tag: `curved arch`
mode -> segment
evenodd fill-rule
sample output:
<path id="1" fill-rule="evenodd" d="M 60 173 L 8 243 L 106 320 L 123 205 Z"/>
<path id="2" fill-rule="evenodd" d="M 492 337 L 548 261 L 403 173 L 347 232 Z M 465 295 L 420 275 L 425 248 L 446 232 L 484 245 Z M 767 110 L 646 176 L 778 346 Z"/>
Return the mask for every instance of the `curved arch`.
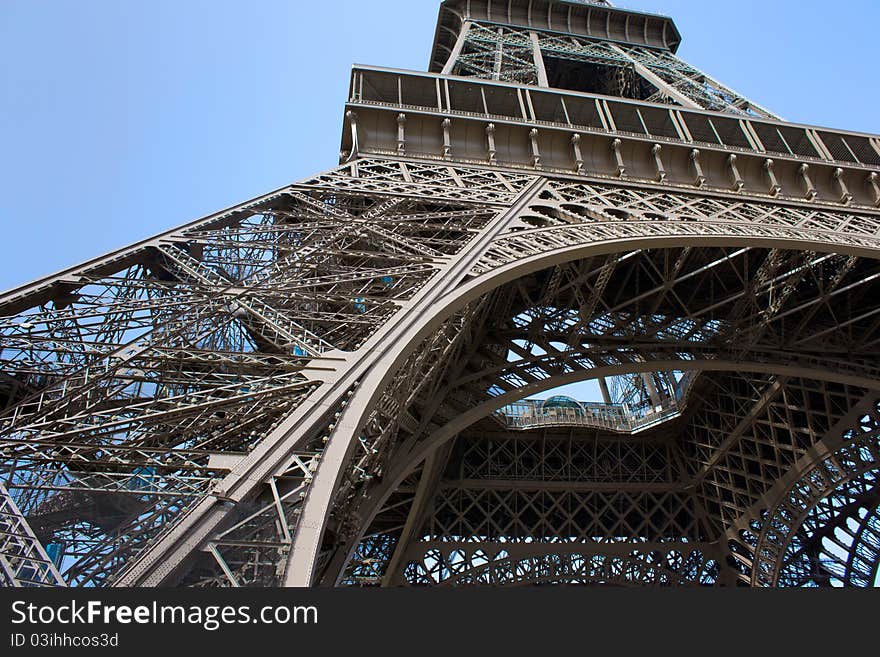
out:
<path id="1" fill-rule="evenodd" d="M 752 572 L 752 585 L 776 586 L 789 549 L 795 536 L 818 503 L 867 473 L 880 471 L 880 444 L 876 428 L 857 436 L 833 453 L 816 463 L 790 488 L 786 496 L 768 515 L 761 528 L 754 551 L 755 557 Z"/>
<path id="2" fill-rule="evenodd" d="M 572 373 L 548 378 L 536 384 L 531 384 L 489 399 L 460 415 L 416 444 L 403 447 L 408 459 L 397 463 L 395 468 L 387 473 L 380 488 L 371 496 L 369 508 L 361 515 L 362 523 L 359 535 L 355 537 L 346 550 L 344 562 L 349 560 L 359 541 L 383 504 L 414 468 L 432 452 L 484 417 L 505 406 L 526 397 L 569 384 L 623 374 L 635 374 L 666 369 L 678 369 L 684 371 L 719 372 L 745 372 L 807 378 L 871 388 L 880 392 L 880 380 L 866 380 L 859 378 L 837 375 L 825 369 L 809 369 L 793 366 L 758 364 L 750 365 L 732 361 L 707 360 L 703 361 L 647 361 Z M 334 584 L 338 583 L 343 571 L 340 565 L 338 574 L 333 572 Z"/>
<path id="3" fill-rule="evenodd" d="M 415 317 L 396 342 L 386 347 L 362 382 L 343 418 L 330 437 L 319 469 L 305 502 L 301 520 L 285 579 L 286 585 L 307 586 L 311 584 L 319 546 L 334 493 L 342 477 L 342 470 L 354 451 L 355 436 L 384 390 L 406 359 L 420 343 L 446 320 L 469 303 L 511 281 L 554 265 L 586 258 L 643 249 L 680 248 L 690 246 L 777 248 L 796 251 L 811 251 L 880 259 L 880 239 L 864 236 L 847 235 L 845 241 L 837 232 L 771 227 L 765 230 L 750 223 L 746 232 L 741 224 L 722 222 L 667 221 L 663 222 L 617 222 L 614 226 L 641 227 L 629 236 L 621 237 L 619 232 L 604 239 L 595 233 L 602 225 L 589 225 L 591 233 L 572 243 L 566 236 L 567 245 L 556 248 L 549 244 L 537 252 L 496 265 L 485 261 L 486 253 L 492 253 L 492 244 L 472 269 L 473 278 L 446 292 L 438 298 L 430 315 Z M 877 388 L 878 380 L 836 375 L 830 372 L 778 365 L 754 364 L 756 372 L 801 375 L 808 371 L 827 380 Z M 663 364 L 648 363 L 655 370 L 667 365 L 680 370 L 687 362 L 689 369 L 720 369 L 737 370 L 754 366 L 740 362 L 712 361 L 712 368 L 699 361 L 676 361 Z M 500 239 L 531 240 L 536 233 L 549 234 L 588 226 L 584 224 L 510 233 Z M 592 376 L 559 383 L 613 375 L 617 371 L 613 368 L 603 375 L 599 370 Z M 536 390 L 528 387 L 521 390 L 525 395 Z"/>
<path id="4" fill-rule="evenodd" d="M 880 560 L 877 548 L 880 543 L 880 503 L 876 503 L 873 509 L 865 509 L 866 512 L 860 523 L 852 542 L 850 551 L 845 568 L 847 579 L 852 580 L 854 573 L 859 572 L 864 578 L 865 583 L 873 583 L 876 587 L 880 582 Z M 858 566 L 862 566 L 862 570 L 858 570 Z"/>
<path id="5" fill-rule="evenodd" d="M 829 253 L 875 259 L 880 258 L 880 238 L 867 235 L 844 235 L 830 231 L 801 228 L 786 228 L 729 222 L 721 222 L 669 220 L 665 221 L 628 221 L 602 222 L 555 226 L 512 232 L 496 238 L 480 262 L 476 263 L 473 272 L 476 278 L 462 287 L 461 292 L 471 300 L 472 286 L 478 285 L 480 294 L 521 276 L 554 265 L 585 258 L 639 250 L 684 247 L 748 247 Z M 508 252 L 517 253 L 517 257 L 493 257 L 492 247 L 503 244 Z M 559 246 L 553 245 L 553 234 L 562 236 Z"/>

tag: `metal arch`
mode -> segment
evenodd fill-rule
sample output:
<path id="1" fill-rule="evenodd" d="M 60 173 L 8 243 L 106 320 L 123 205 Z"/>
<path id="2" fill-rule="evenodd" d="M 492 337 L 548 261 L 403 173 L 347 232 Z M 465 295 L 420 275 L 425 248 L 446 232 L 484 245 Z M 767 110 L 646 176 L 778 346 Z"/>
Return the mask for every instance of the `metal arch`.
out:
<path id="1" fill-rule="evenodd" d="M 380 488 L 372 492 L 367 502 L 367 508 L 359 513 L 363 521 L 361 532 L 366 531 L 379 509 L 405 478 L 423 461 L 443 445 L 452 440 L 463 430 L 508 404 L 531 395 L 572 383 L 620 374 L 680 369 L 697 372 L 729 372 L 736 373 L 749 372 L 794 377 L 802 377 L 871 388 L 880 392 L 880 379 L 870 379 L 843 377 L 834 374 L 825 369 L 809 369 L 776 364 L 751 364 L 734 361 L 707 360 L 686 362 L 676 361 L 644 362 L 579 372 L 574 374 L 548 378 L 537 384 L 532 385 L 492 398 L 467 410 L 426 437 L 402 447 L 400 452 L 405 455 L 405 459 L 395 462 L 392 469 L 387 472 Z M 345 557 L 340 564 L 347 562 L 360 537 L 352 536 Z M 322 581 L 331 584 L 337 583 L 343 574 L 340 570 Z"/>
<path id="2" fill-rule="evenodd" d="M 867 387 L 876 386 L 876 380 L 871 378 L 857 378 L 853 379 L 839 378 L 838 381 L 845 381 L 851 384 L 867 386 Z M 579 378 L 586 378 L 581 375 L 574 375 L 559 379 L 554 379 L 554 384 L 548 384 L 538 387 L 534 386 L 524 389 L 535 391 L 552 385 L 575 380 Z M 813 376 L 816 370 L 809 368 L 798 370 L 792 369 L 790 364 L 786 372 L 793 375 L 808 376 Z M 677 365 L 673 362 L 668 362 L 661 365 L 670 369 L 674 369 Z M 713 367 L 720 367 L 717 362 L 703 368 L 706 369 L 713 369 Z M 689 365 L 686 369 L 694 368 L 699 369 L 704 366 L 698 365 Z M 778 367 L 770 367 L 767 371 L 781 371 Z M 820 378 L 827 376 L 827 372 L 823 369 Z M 741 367 L 743 366 L 734 364 L 733 367 Z M 639 370 L 639 366 L 632 369 Z M 608 370 L 612 374 L 615 370 Z"/>
<path id="3" fill-rule="evenodd" d="M 444 76 L 398 78 L 375 97 L 363 95 L 364 74 L 353 75 L 340 167 L 0 297 L 0 402 L 0 464 L 24 513 L 16 518 L 43 563 L 39 535 L 70 539 L 63 576 L 79 584 L 152 585 L 177 581 L 196 586 L 310 584 L 318 571 L 333 580 L 365 525 L 357 513 L 385 512 L 416 531 L 399 509 L 424 496 L 440 465 L 428 462 L 419 474 L 426 489 L 391 500 L 373 480 L 416 476 L 411 459 L 426 455 L 423 437 L 436 440 L 498 401 L 589 376 L 664 369 L 762 373 L 729 408 L 704 402 L 699 421 L 719 416 L 709 458 L 692 439 L 702 501 L 711 500 L 709 470 L 740 478 L 727 461 L 749 458 L 763 486 L 801 451 L 745 454 L 746 434 L 766 420 L 768 431 L 800 431 L 792 414 L 807 412 L 805 444 L 815 439 L 818 424 L 798 395 L 815 393 L 802 380 L 836 382 L 844 393 L 817 391 L 835 418 L 860 389 L 876 389 L 880 310 L 855 294 L 839 321 L 835 294 L 876 280 L 853 281 L 851 274 L 880 253 L 880 138 L 744 119 L 768 113 L 670 54 L 666 18 L 650 38 L 646 14 L 587 9 L 606 17 L 604 37 L 578 39 L 516 24 L 497 31 L 466 21 L 447 67 L 469 63 L 478 77 L 548 83 L 542 48 L 579 65 L 608 64 L 599 85 L 620 96 L 652 94 L 643 101 L 621 103 L 587 93 L 559 94 L 543 115 L 539 92 L 522 85 L 463 82 Z M 582 344 L 626 253 L 648 267 L 647 252 L 678 253 L 644 281 L 672 289 L 685 262 L 721 247 L 768 250 L 762 265 L 745 271 L 736 298 L 719 300 L 729 332 L 697 346 L 650 338 L 683 331 L 661 307 L 666 293 L 653 293 L 618 340 Z M 567 342 L 580 367 L 566 373 L 553 358 L 511 349 L 519 358 L 505 361 L 505 349 L 523 335 L 512 332 L 474 348 L 495 319 L 543 303 L 523 287 L 529 275 L 553 268 L 548 284 L 554 294 L 567 285 L 579 313 Z M 563 268 L 599 256 L 596 282 L 572 293 Z M 363 559 L 396 558 L 390 535 L 362 549 Z M 764 489 L 731 492 L 737 515 Z M 567 114 L 579 103 L 592 103 L 595 114 L 580 122 Z M 727 514 L 703 508 L 700 522 L 725 524 Z M 789 314 L 800 321 L 793 334 L 773 332 Z M 619 359 L 620 338 L 645 338 Z M 449 101 L 464 87 L 471 91 L 471 107 Z M 494 293 L 506 284 L 522 288 L 521 299 Z M 710 121 L 692 106 L 706 107 L 728 118 Z M 643 384 L 652 403 L 659 394 L 650 375 Z M 626 19 L 612 36 L 610 14 Z M 508 0 L 507 21 L 516 5 L 525 9 L 525 0 Z M 321 551 L 325 535 L 337 552 Z M 632 562 L 636 579 L 649 576 Z"/>
<path id="4" fill-rule="evenodd" d="M 880 505 L 875 505 L 873 510 L 869 510 L 862 520 L 850 546 L 850 550 L 845 567 L 845 581 L 850 582 L 857 581 L 862 586 L 872 586 L 877 582 L 880 575 L 880 557 L 876 546 L 880 543 L 878 536 L 878 529 L 880 529 Z M 858 569 L 859 564 L 862 568 Z"/>
<path id="5" fill-rule="evenodd" d="M 856 405 L 854 411 L 847 413 L 847 417 L 842 417 L 838 424 L 830 428 L 826 436 L 819 442 L 809 449 L 807 454 L 802 461 L 792 465 L 790 470 L 782 479 L 790 478 L 792 474 L 798 474 L 805 471 L 809 472 L 811 462 L 814 463 L 821 461 L 821 459 L 816 459 L 815 454 L 831 454 L 842 441 L 849 439 L 851 432 L 844 432 L 838 427 L 847 426 L 852 423 L 854 417 L 859 417 L 864 415 L 864 408 L 866 403 L 870 402 L 871 409 L 875 405 L 876 393 L 874 393 L 865 398 L 861 404 Z M 474 538 L 467 538 L 469 542 L 462 544 L 462 549 L 467 548 L 465 552 L 472 552 L 479 547 L 484 554 L 493 554 L 502 547 L 509 549 L 520 544 L 510 537 L 500 544 L 488 542 L 484 539 L 480 540 L 475 534 Z M 410 557 L 421 555 L 420 550 L 434 549 L 432 546 L 442 549 L 446 546 L 450 549 L 457 545 L 453 539 L 445 537 L 442 533 L 438 536 L 424 538 L 418 545 L 409 546 L 408 553 Z M 569 534 L 562 534 L 561 542 L 553 542 L 549 544 L 537 542 L 535 544 L 529 543 L 523 544 L 530 547 L 533 545 L 543 545 L 542 550 L 547 551 L 560 555 L 565 552 L 573 549 L 572 544 L 589 554 L 591 550 L 597 549 L 593 546 L 576 543 L 570 543 L 563 537 Z M 546 483 L 542 484 L 541 481 L 534 481 L 528 478 L 520 483 L 524 486 L 523 490 L 531 490 L 542 491 L 548 495 L 552 491 L 561 491 L 580 490 L 580 488 L 573 489 L 570 484 L 567 486 L 545 489 Z M 587 490 L 613 490 L 619 493 L 627 491 L 632 492 L 644 489 L 639 486 L 632 486 L 621 483 L 616 486 L 612 486 L 610 488 L 595 488 L 593 484 L 588 485 L 584 484 Z M 873 420 L 869 420 L 865 418 L 859 421 L 863 431 L 871 427 Z M 778 407 L 785 408 L 794 403 L 796 403 L 792 398 L 781 400 Z M 763 409 L 767 402 L 764 400 L 757 400 L 756 409 Z M 472 479 L 473 475 L 468 474 L 468 485 L 472 487 L 476 484 Z M 716 558 L 723 559 L 724 554 L 718 555 L 714 546 L 711 550 Z M 630 548 L 636 549 L 641 545 L 640 541 L 629 545 Z M 775 497 L 771 488 L 765 497 L 770 498 Z M 818 408 L 813 411 L 820 415 L 824 414 L 822 408 Z M 510 484 L 505 483 L 501 483 L 502 490 L 506 490 Z M 624 544 L 615 548 L 625 550 L 628 544 Z M 492 583 L 483 579 L 473 583 Z M 869 553 L 872 545 L 869 541 L 866 545 Z M 726 583 L 731 584 L 735 581 L 728 577 Z M 794 507 L 799 509 L 800 503 L 796 500 Z M 863 563 L 866 557 L 863 550 L 861 556 Z M 484 491 L 486 493 L 493 491 L 495 486 Z M 870 448 L 872 452 L 876 452 L 876 445 Z M 719 453 L 723 452 L 723 446 L 719 446 Z M 861 570 L 864 571 L 866 567 L 861 563 Z M 486 431 L 485 424 L 480 431 Z M 783 491 L 788 490 L 788 486 L 784 486 Z M 854 541 L 853 550 L 855 550 L 857 546 Z M 743 417 L 743 421 L 747 421 L 748 417 Z M 764 482 L 765 486 L 773 481 L 768 482 Z M 448 482 L 447 486 L 451 485 L 454 482 Z M 442 498 L 438 494 L 437 501 Z M 494 482 L 486 481 L 487 485 Z M 829 421 L 833 418 L 823 418 Z M 462 434 L 461 440 L 464 440 L 464 434 Z M 622 535 L 628 535 L 625 530 Z M 617 536 L 619 533 L 615 533 L 611 536 Z M 503 478 L 510 478 L 506 474 Z M 498 545 L 497 549 L 491 546 Z M 679 481 L 679 486 L 684 485 Z M 428 531 L 427 526 L 423 531 Z M 463 536 L 470 537 L 467 533 Z M 474 500 L 471 504 L 477 504 Z M 446 542 L 452 540 L 452 544 Z M 479 430 L 478 432 L 473 435 L 479 435 Z M 473 500 L 479 499 L 474 496 Z M 434 531 L 430 529 L 430 534 Z M 869 562 L 867 567 L 871 567 Z M 793 425 L 790 429 L 794 430 Z M 661 486 L 660 490 L 665 489 Z M 814 419 L 820 419 L 818 416 Z M 806 429 L 800 429 L 801 432 Z M 863 576 L 860 581 L 864 580 Z M 713 545 L 716 545 L 713 540 Z M 769 520 L 767 524 L 769 527 Z M 436 561 L 434 557 L 431 558 Z"/>
<path id="6" fill-rule="evenodd" d="M 547 262 L 557 262 L 574 259 L 582 256 L 591 251 L 578 250 L 578 247 L 573 247 L 562 252 L 556 249 L 537 257 L 532 257 L 526 265 L 517 267 L 519 263 L 500 267 L 494 271 L 492 276 L 478 277 L 460 287 L 464 295 L 472 294 L 475 298 L 479 295 L 503 282 L 505 277 L 512 278 L 522 273 L 522 269 L 531 270 L 545 266 Z M 188 262 L 185 252 L 165 251 L 170 256 L 172 262 L 183 263 L 182 268 L 183 274 L 191 277 L 203 286 L 214 285 L 227 285 L 227 283 L 219 281 L 213 282 L 209 274 L 200 272 L 199 267 Z M 347 194 L 354 191 L 351 177 L 335 174 L 324 174 L 315 181 L 319 184 L 343 188 Z M 611 241 L 598 247 L 597 253 L 611 253 L 617 250 L 630 248 L 635 245 L 629 242 Z M 642 245 L 649 245 L 669 243 L 674 240 L 679 241 L 677 237 L 669 236 L 653 242 L 655 237 L 648 238 Z M 431 331 L 432 325 L 425 325 L 420 327 L 421 333 L 412 331 L 408 334 L 415 340 Z M 460 306 L 468 300 L 466 296 L 459 296 L 447 302 L 451 305 L 448 310 L 454 309 L 456 303 Z M 545 229 L 542 233 L 546 235 L 552 233 L 556 233 L 564 237 L 565 231 L 570 230 L 570 226 L 549 230 Z M 256 307 L 249 311 L 245 308 L 246 312 L 262 316 L 264 322 L 270 318 Z M 213 500 L 208 499 L 200 503 L 202 510 L 206 511 L 215 504 Z M 362 182 L 358 183 L 362 189 L 370 189 L 371 178 L 365 177 Z M 442 320 L 442 314 L 432 315 L 430 322 L 435 326 Z M 354 166 L 360 166 L 362 171 L 367 171 L 370 163 L 366 162 L 359 165 L 348 166 L 343 169 L 349 170 Z M 724 239 L 735 242 L 744 239 L 740 235 L 731 237 L 714 239 L 720 241 Z M 478 266 L 485 267 L 485 265 L 479 265 L 480 259 L 475 256 L 469 262 L 472 267 Z M 265 453 L 265 449 L 254 454 L 250 462 L 256 463 L 259 455 Z M 396 181 L 394 193 L 398 192 L 405 183 Z M 734 226 L 730 224 L 723 225 L 731 234 L 735 234 Z M 523 199 L 522 204 L 527 203 L 537 191 L 537 187 L 527 198 Z M 191 516 L 191 510 L 183 521 L 189 523 L 190 519 L 199 516 Z M 496 242 L 501 239 L 507 239 L 501 231 L 496 238 Z M 286 424 L 290 424 L 300 414 L 296 413 Z M 215 507 L 210 513 L 216 517 L 219 509 Z M 188 531 L 189 525 L 181 525 L 179 529 Z M 677 222 L 663 222 L 667 226 L 674 226 Z M 814 249 L 818 248 L 818 244 L 808 243 Z M 613 227 L 618 227 L 619 222 L 611 222 Z M 389 164 L 381 164 L 387 168 L 394 168 Z M 229 491 L 223 490 L 220 495 L 226 495 Z M 761 238 L 753 238 L 757 244 Z M 785 240 L 784 244 L 788 245 L 793 243 Z M 674 234 L 675 230 L 669 230 L 668 233 Z M 508 192 L 508 198 L 514 196 Z M 670 242 L 662 242 L 664 238 Z M 828 250 L 836 250 L 830 246 Z M 552 243 L 548 247 L 555 247 Z M 320 394 L 327 394 L 323 390 Z M 481 284 L 483 289 L 478 289 Z"/>
<path id="7" fill-rule="evenodd" d="M 365 381 L 364 389 L 370 392 L 370 399 L 357 402 L 352 406 L 361 409 L 361 417 L 350 420 L 347 444 L 337 452 L 333 448 L 341 436 L 333 435 L 327 451 L 333 450 L 335 462 L 341 464 L 347 459 L 342 453 L 350 454 L 355 447 L 353 437 L 365 420 L 368 410 L 378 397 L 379 393 L 412 349 L 443 319 L 463 306 L 504 283 L 548 266 L 596 255 L 662 246 L 714 245 L 739 246 L 774 246 L 811 251 L 843 252 L 876 259 L 880 251 L 880 244 L 866 237 L 839 240 L 846 245 L 804 240 L 804 233 L 792 230 L 788 237 L 771 237 L 751 235 L 762 230 L 752 225 L 719 224 L 719 235 L 676 235 L 675 226 L 709 225 L 704 222 L 673 221 L 651 223 L 651 235 L 623 241 L 618 236 L 621 224 L 611 224 L 615 236 L 604 243 L 594 238 L 574 247 L 567 233 L 569 226 L 544 229 L 546 235 L 557 231 L 566 236 L 555 243 L 551 240 L 542 243 L 525 237 L 529 232 L 516 232 L 509 238 L 501 234 L 495 241 L 511 239 L 522 245 L 522 250 L 505 249 L 504 253 L 509 254 L 507 264 L 491 259 L 482 271 L 487 271 L 434 302 L 430 317 L 419 317 L 407 333 L 409 340 L 401 340 L 383 361 L 388 369 L 374 369 Z M 294 547 L 294 558 L 302 548 L 316 558 L 319 538 L 313 522 L 302 524 L 296 540 L 306 541 L 308 548 Z M 287 581 L 289 585 L 307 585 L 311 583 L 313 566 L 309 567 L 292 560 Z M 320 512 L 312 512 L 315 517 L 327 518 L 333 493 L 323 481 L 323 501 Z M 788 369 L 773 367 L 761 371 L 809 376 L 810 369 Z M 876 386 L 876 381 L 870 378 L 844 378 L 835 379 L 869 387 Z M 312 488 L 303 513 L 308 513 L 316 488 Z M 672 370 L 680 366 L 674 361 L 662 364 Z M 523 250 L 528 257 L 520 260 Z M 561 242 L 569 245 L 559 248 Z M 333 474 L 338 482 L 339 473 Z M 649 225 L 633 222 L 632 225 Z M 316 482 L 322 477 L 319 471 Z M 607 370 L 609 375 L 616 370 Z M 594 227 L 584 224 L 589 229 Z"/>
<path id="8" fill-rule="evenodd" d="M 845 432 L 843 444 L 834 451 L 815 461 L 787 491 L 778 504 L 758 523 L 760 527 L 754 551 L 754 562 L 751 569 L 752 584 L 762 586 L 777 586 L 792 543 L 809 515 L 823 499 L 846 487 L 867 473 L 874 473 L 874 480 L 880 468 L 880 447 L 877 440 L 876 402 L 874 412 L 865 415 L 865 421 Z M 874 571 L 880 561 L 880 553 L 872 546 Z M 853 553 L 848 554 L 848 564 L 852 563 Z M 829 525 L 834 520 L 828 519 Z"/>

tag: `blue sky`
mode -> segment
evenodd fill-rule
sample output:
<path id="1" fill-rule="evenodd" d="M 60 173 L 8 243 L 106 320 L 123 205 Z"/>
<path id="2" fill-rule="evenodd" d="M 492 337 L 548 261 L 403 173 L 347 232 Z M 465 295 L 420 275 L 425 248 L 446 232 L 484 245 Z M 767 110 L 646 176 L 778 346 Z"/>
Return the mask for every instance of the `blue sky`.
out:
<path id="1" fill-rule="evenodd" d="M 321 4 L 288 0 L 0 0 L 0 56 L 3 62 L 0 91 L 0 190 L 3 196 L 0 289 L 5 290 L 333 166 L 338 152 L 342 110 L 350 65 L 354 62 L 423 70 L 427 64 L 439 2 L 435 0 L 338 0 Z M 875 81 L 877 2 L 858 0 L 832 4 L 807 1 L 698 2 L 691 0 L 629 0 L 630 7 L 674 16 L 684 37 L 680 54 L 697 66 L 791 120 L 875 132 L 880 130 L 875 110 L 880 92 Z"/>
<path id="2" fill-rule="evenodd" d="M 337 165 L 342 112 L 351 64 L 358 63 L 424 70 L 427 65 L 440 0 L 339 0 L 323 3 L 277 0 L 0 0 L 0 153 L 0 223 L 0 290 L 9 289 Z M 690 0 L 629 0 L 628 7 L 673 16 L 683 36 L 680 56 L 789 120 L 878 133 L 875 34 L 880 5 L 868 0 L 848 0 L 834 4 L 800 0 L 709 2 Z M 566 391 L 583 399 L 599 398 L 595 385 L 587 383 Z"/>

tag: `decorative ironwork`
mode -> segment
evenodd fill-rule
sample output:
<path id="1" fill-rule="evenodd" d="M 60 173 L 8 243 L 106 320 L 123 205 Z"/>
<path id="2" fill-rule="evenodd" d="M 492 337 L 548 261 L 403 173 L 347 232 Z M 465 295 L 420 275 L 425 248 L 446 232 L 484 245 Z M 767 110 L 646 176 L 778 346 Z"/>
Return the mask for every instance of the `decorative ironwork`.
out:
<path id="1" fill-rule="evenodd" d="M 880 444 L 880 137 L 789 124 L 675 56 L 680 38 L 671 19 L 616 8 L 607 2 L 446 0 L 442 7 L 430 74 L 357 67 L 353 72 L 339 167 L 0 296 L 0 575 L 6 585 L 150 586 L 412 585 L 874 586 L 880 562 L 880 516 L 876 483 Z M 579 400 L 550 393 L 559 386 L 596 379 L 602 399 Z"/>

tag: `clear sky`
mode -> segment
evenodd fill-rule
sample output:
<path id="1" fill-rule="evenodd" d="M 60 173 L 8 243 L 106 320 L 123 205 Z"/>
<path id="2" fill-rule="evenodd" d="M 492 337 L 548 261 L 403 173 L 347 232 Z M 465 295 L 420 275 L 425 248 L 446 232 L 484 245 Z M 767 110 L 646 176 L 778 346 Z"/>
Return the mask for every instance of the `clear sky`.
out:
<path id="1" fill-rule="evenodd" d="M 343 108 L 351 63 L 424 70 L 427 65 L 440 0 L 336 0 L 325 2 L 294 0 L 0 0 L 0 193 L 0 290 L 9 289 L 337 165 Z M 876 34 L 880 5 L 873 0 L 845 0 L 835 3 L 806 0 L 744 0 L 717 2 L 690 0 L 626 0 L 629 8 L 673 15 L 683 36 L 680 56 L 759 103 L 793 121 L 879 133 Z M 599 398 L 591 383 L 565 391 L 584 399 Z"/>
<path id="2" fill-rule="evenodd" d="M 353 62 L 424 70 L 427 64 L 439 0 L 336 0 L 328 2 L 277 0 L 0 0 L 0 57 L 3 63 L 0 91 L 0 222 L 0 289 L 5 290 L 336 165 L 349 67 Z M 627 0 L 630 7 L 674 16 L 684 38 L 680 54 L 698 67 L 791 120 L 880 133 L 880 120 L 875 113 L 880 87 L 876 82 L 876 34 L 880 5 L 874 1 L 748 0 L 713 2 L 689 0 Z"/>

